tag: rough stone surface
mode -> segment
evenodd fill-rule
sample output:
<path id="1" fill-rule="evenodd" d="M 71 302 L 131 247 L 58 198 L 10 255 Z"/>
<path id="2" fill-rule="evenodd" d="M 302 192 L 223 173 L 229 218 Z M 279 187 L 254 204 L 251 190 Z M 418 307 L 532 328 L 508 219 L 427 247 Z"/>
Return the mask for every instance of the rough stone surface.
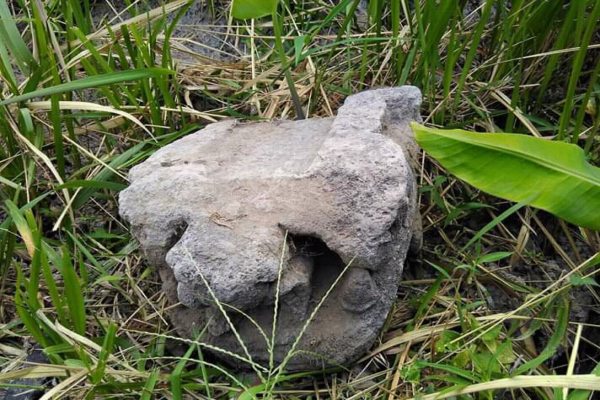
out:
<path id="1" fill-rule="evenodd" d="M 267 342 L 254 323 L 256 322 L 270 339 L 280 264 L 281 273 L 274 355 L 275 363 L 283 360 L 317 305 L 342 271 L 349 265 L 306 329 L 296 349 L 303 351 L 292 358 L 288 369 L 299 369 L 352 362 L 373 344 L 392 306 L 411 240 L 418 242 L 415 182 L 406 152 L 411 146 L 409 121 L 419 119 L 420 92 L 415 88 L 407 86 L 363 92 L 348 98 L 335 118 L 243 124 L 233 121 L 212 124 L 163 148 L 130 172 L 130 186 L 120 194 L 120 213 L 130 224 L 150 263 L 158 267 L 169 299 L 179 305 L 173 308 L 170 318 L 181 335 L 191 337 L 203 330 L 201 341 L 247 357 L 235 336 L 238 332 L 254 362 L 268 364 Z M 223 304 L 233 328 L 215 302 L 215 298 Z M 233 363 L 232 357 L 215 352 L 217 356 Z"/>

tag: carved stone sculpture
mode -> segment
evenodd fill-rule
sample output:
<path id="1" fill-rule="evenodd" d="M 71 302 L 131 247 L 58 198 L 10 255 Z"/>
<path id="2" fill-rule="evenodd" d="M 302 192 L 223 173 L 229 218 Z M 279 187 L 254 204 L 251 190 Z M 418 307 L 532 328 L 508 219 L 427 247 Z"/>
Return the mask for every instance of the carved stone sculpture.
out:
<path id="1" fill-rule="evenodd" d="M 289 361 L 288 370 L 349 363 L 369 349 L 379 333 L 395 299 L 409 245 L 419 240 L 414 221 L 418 221 L 415 182 L 407 156 L 413 143 L 408 122 L 419 119 L 420 92 L 412 86 L 367 91 L 348 97 L 335 118 L 241 124 L 233 120 L 212 124 L 165 147 L 130 171 L 130 186 L 120 194 L 120 213 L 129 223 L 149 262 L 158 267 L 166 294 L 174 305 L 169 317 L 180 334 L 189 338 L 203 331 L 200 341 L 267 366 L 276 296 L 278 305 L 273 356 L 276 363 L 283 361 L 292 348 L 296 351 Z M 215 350 L 213 354 L 231 363 L 240 360 Z"/>

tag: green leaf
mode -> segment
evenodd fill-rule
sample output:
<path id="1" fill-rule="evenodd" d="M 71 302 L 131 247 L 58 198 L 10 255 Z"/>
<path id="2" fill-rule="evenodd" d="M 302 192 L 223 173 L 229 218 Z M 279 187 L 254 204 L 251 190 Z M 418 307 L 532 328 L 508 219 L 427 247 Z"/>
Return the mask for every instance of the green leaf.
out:
<path id="1" fill-rule="evenodd" d="M 510 252 L 493 252 L 480 257 L 477 262 L 484 263 L 488 263 L 498 261 L 511 256 L 514 253 Z"/>
<path id="2" fill-rule="evenodd" d="M 421 376 L 421 372 L 422 368 L 414 363 L 411 363 L 401 368 L 400 375 L 403 380 L 409 382 L 413 383 L 418 384 L 422 381 Z"/>
<path id="3" fill-rule="evenodd" d="M 297 65 L 300 61 L 306 38 L 305 34 L 294 38 L 294 46 L 295 62 Z"/>
<path id="4" fill-rule="evenodd" d="M 500 373 L 502 367 L 495 355 L 490 352 L 486 351 L 482 351 L 472 355 L 472 360 L 475 370 L 482 374 L 485 378 L 489 378 L 493 374 Z"/>
<path id="5" fill-rule="evenodd" d="M 515 204 L 506 210 L 496 217 L 477 232 L 462 249 L 462 251 L 468 248 L 472 245 L 480 240 L 484 235 L 503 221 L 521 208 L 525 205 L 524 201 L 519 203 Z"/>
<path id="6" fill-rule="evenodd" d="M 12 93 L 18 92 L 17 84 L 17 80 L 14 72 L 12 67 L 13 59 L 9 54 L 7 49 L 1 39 L 0 42 L 0 74 L 4 79 L 8 87 Z"/>
<path id="7" fill-rule="evenodd" d="M 308 373 L 295 373 L 297 374 L 283 375 L 278 375 L 273 378 L 272 377 L 272 381 L 268 381 L 254 386 L 249 388 L 240 394 L 237 398 L 239 400 L 254 400 L 258 398 L 262 398 L 262 396 L 257 396 L 262 393 L 267 395 L 263 398 L 271 398 L 270 393 L 267 393 L 269 388 L 275 387 L 275 385 L 283 382 L 308 375 Z"/>
<path id="8" fill-rule="evenodd" d="M 95 370 L 91 374 L 92 383 L 96 384 L 100 383 L 104 375 L 108 358 L 112 353 L 112 351 L 117 330 L 117 326 L 112 322 L 108 327 L 106 333 Z"/>
<path id="9" fill-rule="evenodd" d="M 272 15 L 276 11 L 278 0 L 233 0 L 232 9 L 232 17 L 239 19 L 249 19 L 260 18 L 267 15 Z"/>
<path id="10" fill-rule="evenodd" d="M 0 0 L 0 39 L 4 45 L 8 48 L 14 57 L 14 59 L 23 73 L 28 73 L 31 67 L 36 65 L 33 55 L 27 46 L 20 33 L 17 24 L 10 11 L 9 5 L 6 0 Z"/>
<path id="11" fill-rule="evenodd" d="M 67 324 L 68 318 L 64 301 L 64 296 L 59 292 L 54 271 L 51 267 L 50 262 L 51 259 L 56 267 L 60 262 L 56 253 L 47 243 L 42 242 L 41 257 L 41 264 L 42 272 L 53 307 L 56 311 L 58 318 L 63 324 Z"/>
<path id="12" fill-rule="evenodd" d="M 107 165 L 111 168 L 104 167 L 99 173 L 94 176 L 94 182 L 109 182 L 109 179 L 113 177 L 114 171 L 120 168 L 134 157 L 139 154 L 140 150 L 145 146 L 146 142 L 141 142 L 120 154 L 116 155 Z M 77 209 L 83 205 L 98 189 L 98 187 L 88 186 L 83 186 L 83 188 L 73 202 L 73 208 Z M 112 188 L 112 190 L 117 190 L 116 188 Z M 103 186 L 107 189 L 106 185 Z"/>
<path id="13" fill-rule="evenodd" d="M 95 281 L 93 282 L 92 286 L 94 286 L 104 282 L 110 283 L 113 282 L 118 282 L 124 279 L 122 275 L 105 275 L 100 277 Z"/>
<path id="14" fill-rule="evenodd" d="M 45 348 L 47 345 L 47 340 L 40 327 L 38 322 L 32 314 L 26 301 L 23 297 L 27 294 L 19 288 L 26 286 L 25 280 L 22 273 L 21 269 L 17 267 L 17 281 L 16 290 L 14 296 L 14 302 L 17 313 L 26 329 L 34 338 L 39 343 Z"/>
<path id="15" fill-rule="evenodd" d="M 158 380 L 160 371 L 159 369 L 153 369 L 147 379 L 144 387 L 140 396 L 140 400 L 151 400 L 153 397 L 154 389 Z"/>
<path id="16" fill-rule="evenodd" d="M 79 90 L 91 88 L 96 88 L 102 86 L 130 81 L 134 81 L 147 78 L 158 77 L 164 75 L 175 74 L 172 70 L 160 68 L 144 68 L 131 70 L 115 72 L 92 76 L 69 82 L 60 84 L 50 87 L 39 89 L 0 101 L 0 106 L 23 101 L 38 97 L 42 97 Z"/>
<path id="17" fill-rule="evenodd" d="M 569 281 L 571 285 L 576 286 L 587 286 L 585 285 L 594 286 L 600 286 L 592 277 L 583 277 L 575 274 L 570 276 Z"/>
<path id="18" fill-rule="evenodd" d="M 516 358 L 514 351 L 512 342 L 509 339 L 498 346 L 495 356 L 501 364 L 510 364 L 514 362 Z"/>
<path id="19" fill-rule="evenodd" d="M 64 189 L 66 188 L 71 189 L 80 187 L 84 188 L 107 189 L 117 191 L 123 190 L 127 185 L 115 182 L 106 181 L 88 180 L 73 180 L 65 183 L 56 187 L 56 190 Z"/>
<path id="20" fill-rule="evenodd" d="M 446 330 L 441 333 L 439 339 L 435 340 L 434 347 L 436 353 L 440 354 L 446 353 L 448 349 L 450 351 L 454 351 L 459 348 L 459 344 L 455 341 L 460 335 L 459 333 L 451 330 Z"/>
<path id="21" fill-rule="evenodd" d="M 432 362 L 418 360 L 415 365 L 422 369 L 426 367 L 438 369 L 449 373 L 455 375 L 459 376 L 466 379 L 471 382 L 477 382 L 477 378 L 476 375 L 467 370 L 460 368 L 455 367 L 451 365 L 442 363 L 440 362 L 436 363 Z"/>
<path id="22" fill-rule="evenodd" d="M 482 335 L 482 341 L 489 345 L 492 344 L 496 344 L 493 342 L 497 342 L 501 333 L 502 329 L 502 325 L 498 325 L 487 331 Z"/>
<path id="23" fill-rule="evenodd" d="M 79 235 L 75 235 L 68 231 L 66 233 L 70 236 L 73 241 L 82 254 L 88 259 L 98 272 L 102 275 L 108 275 L 109 273 L 104 267 L 92 254 L 88 248 L 87 243 L 82 243 L 78 238 Z"/>
<path id="24" fill-rule="evenodd" d="M 25 245 L 29 255 L 33 257 L 36 251 L 35 243 L 34 239 L 33 234 L 25 218 L 21 213 L 17 205 L 10 200 L 5 201 L 6 208 L 16 227 Z"/>
<path id="25" fill-rule="evenodd" d="M 590 392 L 586 390 L 579 389 L 572 392 L 568 394 L 568 400 L 586 400 L 590 398 Z M 597 363 L 597 364 L 591 372 L 591 374 L 595 375 L 596 376 L 600 376 L 600 363 Z"/>
<path id="26" fill-rule="evenodd" d="M 443 130 L 425 127 L 413 122 L 412 127 L 415 132 L 417 143 L 449 171 L 470 184 L 490 194 L 516 202 L 521 202 L 545 210 L 579 226 L 600 230 L 600 214 L 597 210 L 600 203 L 600 169 L 586 162 L 583 150 L 575 145 L 516 134 L 490 133 L 485 134 L 468 132 L 461 130 Z"/>
<path id="27" fill-rule="evenodd" d="M 515 370 L 513 376 L 521 375 L 536 368 L 555 354 L 559 346 L 564 339 L 567 331 L 569 320 L 569 304 L 568 300 L 563 298 L 559 300 L 556 306 L 556 320 L 557 318 L 556 326 L 553 327 L 553 333 L 543 351 L 535 358 L 523 364 Z"/>
<path id="28" fill-rule="evenodd" d="M 85 335 L 86 318 L 85 301 L 79 277 L 75 271 L 70 254 L 65 246 L 62 251 L 62 264 L 61 269 L 64 285 L 64 293 L 66 298 L 73 330 L 81 335 Z"/>
<path id="29" fill-rule="evenodd" d="M 170 377 L 171 393 L 174 400 L 179 400 L 183 399 L 182 382 L 182 374 L 186 365 L 189 361 L 196 347 L 196 344 L 192 344 L 188 349 L 185 354 L 178 362 Z"/>

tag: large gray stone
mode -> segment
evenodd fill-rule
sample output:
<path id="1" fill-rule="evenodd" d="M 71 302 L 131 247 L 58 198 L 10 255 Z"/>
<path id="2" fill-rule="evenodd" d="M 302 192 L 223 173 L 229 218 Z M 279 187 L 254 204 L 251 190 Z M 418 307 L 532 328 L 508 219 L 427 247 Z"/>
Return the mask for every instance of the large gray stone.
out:
<path id="1" fill-rule="evenodd" d="M 316 306 L 346 266 L 350 265 L 306 329 L 296 349 L 304 351 L 291 359 L 288 369 L 301 369 L 323 365 L 348 363 L 360 356 L 373 344 L 394 302 L 406 255 L 415 234 L 417 215 L 415 182 L 406 152 L 411 146 L 410 120 L 419 120 L 420 91 L 406 86 L 362 92 L 348 98 L 335 118 L 241 124 L 235 121 L 216 123 L 164 147 L 130 172 L 130 186 L 120 194 L 120 213 L 129 223 L 149 262 L 158 267 L 169 299 L 178 305 L 172 309 L 171 320 L 181 335 L 191 337 L 203 330 L 202 342 L 245 356 L 245 352 L 236 339 L 237 331 L 254 362 L 265 365 L 269 362 L 268 343 L 255 324 L 270 338 L 280 264 L 282 268 L 274 353 L 275 363 L 283 360 Z M 233 326 L 229 323 L 216 303 L 215 298 L 223 304 Z M 232 358 L 213 350 L 217 356 L 231 362 Z"/>

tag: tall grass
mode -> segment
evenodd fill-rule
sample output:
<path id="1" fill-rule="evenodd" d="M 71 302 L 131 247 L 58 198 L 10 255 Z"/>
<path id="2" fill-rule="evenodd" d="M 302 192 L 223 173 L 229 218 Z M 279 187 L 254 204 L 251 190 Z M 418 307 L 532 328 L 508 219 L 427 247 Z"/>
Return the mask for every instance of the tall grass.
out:
<path id="1" fill-rule="evenodd" d="M 414 84 L 424 91 L 424 118 L 432 124 L 476 130 L 521 132 L 581 144 L 592 162 L 599 162 L 600 3 L 596 1 L 484 1 L 475 6 L 466 1 L 370 1 L 365 10 L 361 1 L 282 1 L 276 20 L 233 21 L 222 39 L 245 44 L 250 56 L 236 62 L 209 60 L 186 49 L 186 40 L 172 36 L 177 24 L 191 3 L 179 0 L 145 13 L 142 3 L 130 7 L 130 14 L 100 27 L 90 14 L 92 2 L 0 0 L 0 298 L 0 369 L 0 387 L 20 377 L 57 377 L 60 382 L 50 393 L 84 399 L 120 396 L 181 398 L 192 393 L 199 398 L 244 397 L 397 398 L 445 391 L 454 395 L 463 387 L 477 397 L 492 398 L 499 379 L 513 394 L 541 398 L 587 398 L 589 382 L 549 362 L 562 354 L 570 362 L 586 355 L 567 352 L 584 343 L 593 323 L 577 335 L 568 307 L 572 295 L 586 293 L 596 308 L 600 302 L 595 286 L 600 240 L 596 232 L 582 231 L 520 207 L 509 207 L 446 177 L 427 160 L 419 172 L 425 232 L 432 241 L 425 246 L 425 261 L 438 275 L 406 279 L 380 344 L 362 360 L 363 371 L 338 370 L 324 378 L 320 372 L 289 375 L 281 368 L 258 384 L 211 361 L 198 341 L 178 340 L 185 347 L 178 357 L 169 349 L 174 335 L 163 315 L 167 306 L 151 269 L 140 260 L 136 245 L 117 216 L 115 194 L 127 184 L 126 170 L 159 148 L 220 117 L 285 118 L 331 116 L 347 95 L 371 87 Z M 501 271 L 522 262 L 533 268 L 548 265 L 550 259 L 568 268 L 546 288 Z M 24 357 L 23 336 L 40 345 L 53 365 L 37 366 L 14 361 Z M 488 300 L 499 286 L 521 303 L 511 312 L 494 312 Z M 570 389 L 553 391 L 540 383 L 552 374 L 552 385 Z M 548 245 L 544 254 L 531 244 L 538 236 Z M 177 62 L 175 54 L 188 54 L 198 62 Z M 227 16 L 227 10 L 211 3 L 212 11 Z M 540 347 L 532 338 L 546 335 L 547 341 Z M 517 375 L 532 375 L 520 384 Z"/>

